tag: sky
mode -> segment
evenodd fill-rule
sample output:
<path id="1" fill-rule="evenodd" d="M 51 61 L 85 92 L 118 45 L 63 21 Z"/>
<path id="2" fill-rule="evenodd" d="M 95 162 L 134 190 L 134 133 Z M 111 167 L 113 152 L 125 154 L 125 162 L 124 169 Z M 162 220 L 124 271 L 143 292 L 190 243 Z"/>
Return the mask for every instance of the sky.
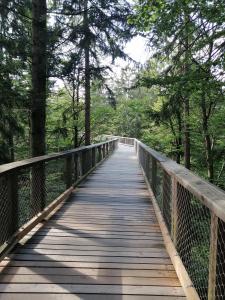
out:
<path id="1" fill-rule="evenodd" d="M 138 63 L 143 64 L 148 60 L 150 56 L 150 52 L 147 46 L 147 40 L 140 36 L 138 36 L 133 38 L 130 42 L 128 42 L 124 49 L 125 53 L 135 61 Z M 103 64 L 106 64 L 110 66 L 113 71 L 113 76 L 114 76 L 118 79 L 120 76 L 122 69 L 126 67 L 128 65 L 132 65 L 132 63 L 127 60 L 120 59 L 116 59 L 115 64 L 115 65 L 111 64 L 111 58 L 106 58 L 108 59 L 104 59 Z M 108 74 L 111 75 L 112 77 L 112 74 Z"/>
<path id="2" fill-rule="evenodd" d="M 124 50 L 126 54 L 127 54 L 134 60 L 138 63 L 143 64 L 148 60 L 150 56 L 150 52 L 146 45 L 148 41 L 144 38 L 140 36 L 135 36 L 131 41 L 127 43 Z M 130 64 L 129 62 L 121 59 L 117 59 L 114 66 L 111 63 L 111 59 L 109 58 L 105 60 L 104 59 L 104 64 L 109 64 L 112 70 L 113 70 L 113 74 L 108 74 L 111 76 L 109 77 L 115 76 L 117 79 L 120 78 L 120 75 L 123 68 Z M 58 79 L 56 82 L 56 84 L 55 88 L 58 89 L 63 87 L 64 85 L 62 81 Z"/>
<path id="3" fill-rule="evenodd" d="M 147 48 L 146 43 L 147 43 L 146 39 L 140 36 L 136 36 L 138 37 L 133 38 L 127 45 L 125 49 L 126 53 L 138 62 L 143 63 L 141 64 L 145 63 L 148 58 L 149 58 L 150 54 L 149 50 Z"/>

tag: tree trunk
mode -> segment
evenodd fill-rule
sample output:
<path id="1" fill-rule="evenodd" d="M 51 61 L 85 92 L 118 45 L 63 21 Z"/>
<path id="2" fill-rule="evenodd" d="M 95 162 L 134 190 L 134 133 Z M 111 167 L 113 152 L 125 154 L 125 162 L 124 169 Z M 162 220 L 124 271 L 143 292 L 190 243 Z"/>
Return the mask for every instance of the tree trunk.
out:
<path id="1" fill-rule="evenodd" d="M 206 97 L 205 91 L 205 87 L 203 84 L 202 91 L 201 103 L 202 117 L 202 125 L 205 143 L 206 160 L 208 173 L 208 178 L 210 182 L 213 182 L 214 178 L 214 167 L 212 151 L 212 145 L 211 138 L 209 132 L 208 123 L 208 119 L 206 105 L 206 101 L 205 97 Z"/>
<path id="2" fill-rule="evenodd" d="M 73 129 L 74 131 L 73 136 L 73 140 L 74 148 L 80 147 L 79 146 L 79 131 L 78 127 L 79 113 L 79 102 L 80 98 L 79 93 L 80 85 L 80 81 L 79 72 L 76 78 L 77 83 L 75 87 L 75 81 L 73 84 L 73 97 L 72 101 L 73 113 Z M 76 94 L 75 96 L 75 92 L 76 90 Z"/>
<path id="3" fill-rule="evenodd" d="M 46 150 L 45 137 L 46 110 L 46 31 L 47 33 L 46 24 L 46 15 L 47 11 L 46 4 L 46 0 L 32 0 L 32 18 L 33 16 L 32 25 L 32 96 L 31 119 L 31 147 L 32 157 L 37 156 L 44 155 Z"/>
<path id="4" fill-rule="evenodd" d="M 85 90 L 85 145 L 90 145 L 91 141 L 91 137 L 90 118 L 90 108 L 91 110 L 90 104 L 91 100 L 90 89 L 90 43 L 89 28 L 88 7 L 88 0 L 85 0 L 84 7 L 84 20 L 85 40 Z"/>
<path id="5" fill-rule="evenodd" d="M 186 87 L 185 93 L 183 101 L 184 105 L 184 164 L 187 169 L 191 168 L 191 154 L 190 135 L 190 126 L 189 121 L 190 111 L 189 96 L 188 87 Z M 185 46 L 185 54 L 184 71 L 184 75 L 188 78 L 190 59 L 189 38 L 189 24 L 190 20 L 189 19 L 189 15 L 187 11 L 187 8 L 185 7 L 184 11 L 185 17 L 184 15 L 185 29 L 185 35 L 184 40 Z M 187 86 L 188 82 L 186 82 Z"/>
<path id="6" fill-rule="evenodd" d="M 191 167 L 190 158 L 191 154 L 190 149 L 190 133 L 189 116 L 189 99 L 186 97 L 185 96 L 184 103 L 184 164 L 187 169 L 190 169 Z"/>
<path id="7" fill-rule="evenodd" d="M 33 157 L 44 155 L 46 151 L 45 135 L 46 111 L 46 64 L 47 60 L 46 53 L 46 37 L 47 33 L 46 16 L 47 13 L 46 0 L 32 0 L 32 95 L 31 118 L 31 153 Z M 46 197 L 45 192 L 45 163 L 33 166 L 32 171 L 32 182 L 31 205 L 31 214 L 33 216 L 44 209 Z"/>
<path id="8" fill-rule="evenodd" d="M 9 152 L 10 158 L 10 162 L 14 162 L 15 161 L 15 157 L 14 144 L 14 137 L 12 132 L 10 132 L 9 139 L 9 143 L 8 141 L 9 145 L 9 150 L 10 148 Z"/>
<path id="9" fill-rule="evenodd" d="M 176 161 L 179 165 L 181 161 L 181 157 L 182 141 L 182 123 L 181 116 L 180 112 L 177 112 L 178 127 L 178 131 L 177 146 L 177 154 Z"/>

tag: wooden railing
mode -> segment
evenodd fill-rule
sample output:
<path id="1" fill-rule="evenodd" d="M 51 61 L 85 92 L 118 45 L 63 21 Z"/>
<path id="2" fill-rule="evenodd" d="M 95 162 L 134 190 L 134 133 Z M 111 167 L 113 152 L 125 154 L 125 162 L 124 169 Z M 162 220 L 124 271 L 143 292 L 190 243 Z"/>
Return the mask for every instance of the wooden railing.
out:
<path id="1" fill-rule="evenodd" d="M 133 144 L 140 164 L 152 193 L 152 197 L 155 208 L 166 243 L 177 273 L 182 284 L 189 299 L 197 299 L 220 300 L 225 299 L 225 192 L 158 152 L 152 149 L 136 139 L 122 137 L 118 137 L 120 143 Z"/>
<path id="2" fill-rule="evenodd" d="M 83 179 L 105 158 L 117 147 L 118 140 L 116 138 L 105 142 L 93 145 L 78 148 L 68 151 L 29 159 L 0 166 L 0 259 L 4 258 L 5 254 L 24 236 L 36 225 L 42 220 L 61 202 L 67 198 L 77 184 Z"/>

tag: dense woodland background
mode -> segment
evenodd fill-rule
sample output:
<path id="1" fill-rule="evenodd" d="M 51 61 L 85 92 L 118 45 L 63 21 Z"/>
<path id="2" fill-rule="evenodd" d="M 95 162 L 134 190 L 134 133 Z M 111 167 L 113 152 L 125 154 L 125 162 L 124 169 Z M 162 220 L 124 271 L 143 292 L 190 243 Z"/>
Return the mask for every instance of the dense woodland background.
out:
<path id="1" fill-rule="evenodd" d="M 29 157 L 72 148 L 98 141 L 101 135 L 112 134 L 138 138 L 153 148 L 163 152 L 178 162 L 219 186 L 225 189 L 225 102 L 224 91 L 225 59 L 224 55 L 225 43 L 225 2 L 221 0 L 142 0 L 131 2 L 120 0 L 69 0 L 24 0 L 1 0 L 0 5 L 0 160 L 1 164 Z M 146 36 L 150 50 L 149 61 L 143 66 L 136 64 L 124 53 L 126 43 L 137 35 Z M 119 78 L 112 73 L 110 67 L 118 58 L 124 58 L 127 63 Z"/>

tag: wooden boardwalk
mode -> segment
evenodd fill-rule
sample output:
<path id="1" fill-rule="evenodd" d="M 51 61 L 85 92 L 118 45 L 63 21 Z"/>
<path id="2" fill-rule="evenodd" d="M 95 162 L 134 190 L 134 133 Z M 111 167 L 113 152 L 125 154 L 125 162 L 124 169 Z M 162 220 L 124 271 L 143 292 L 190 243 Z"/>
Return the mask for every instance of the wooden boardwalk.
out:
<path id="1" fill-rule="evenodd" d="M 11 256 L 0 264 L 0 300 L 39 300 L 74 300 L 78 299 L 97 300 L 109 299 L 122 300 L 135 300 L 139 299 L 160 300 L 185 300 L 184 294 L 169 257 L 166 251 L 163 240 L 142 174 L 132 147 L 120 145 L 119 149 L 109 158 L 74 192 L 72 196 L 56 214 L 43 226 L 35 234 L 31 232 L 25 245 L 16 248 Z"/>

